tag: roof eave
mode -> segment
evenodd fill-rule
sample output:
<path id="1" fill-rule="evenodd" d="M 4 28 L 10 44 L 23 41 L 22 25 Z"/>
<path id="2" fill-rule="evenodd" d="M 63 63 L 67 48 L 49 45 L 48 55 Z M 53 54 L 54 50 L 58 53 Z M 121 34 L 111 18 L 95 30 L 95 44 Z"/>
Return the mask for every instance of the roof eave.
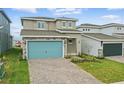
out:
<path id="1" fill-rule="evenodd" d="M 47 37 L 45 38 L 52 37 L 58 37 L 69 38 L 69 36 L 61 36 L 49 35 L 38 35 L 40 36 L 36 35 L 20 35 L 23 37 Z"/>
<path id="2" fill-rule="evenodd" d="M 6 18 L 9 22 L 9 23 L 13 23 L 12 22 L 3 10 L 0 10 L 0 11 Z"/>
<path id="3" fill-rule="evenodd" d="M 124 42 L 124 39 L 99 39 L 88 35 L 82 34 L 84 36 L 94 39 L 98 41 L 108 42 L 112 42 L 113 40 L 113 42 L 117 41 L 118 42 L 122 42 L 120 41 Z"/>
<path id="4" fill-rule="evenodd" d="M 41 21 L 39 20 L 48 21 L 56 21 L 53 19 L 43 19 L 31 18 L 26 18 L 22 17 L 21 20 L 32 20 Z"/>

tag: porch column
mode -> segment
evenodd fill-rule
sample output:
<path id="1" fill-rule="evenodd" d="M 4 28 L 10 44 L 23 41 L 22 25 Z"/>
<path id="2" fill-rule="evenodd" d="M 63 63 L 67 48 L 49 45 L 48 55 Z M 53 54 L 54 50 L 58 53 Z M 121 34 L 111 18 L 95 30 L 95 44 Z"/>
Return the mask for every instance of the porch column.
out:
<path id="1" fill-rule="evenodd" d="M 64 39 L 64 56 L 67 56 L 67 39 Z"/>
<path id="2" fill-rule="evenodd" d="M 22 55 L 23 59 L 26 59 L 26 42 L 27 41 L 23 40 L 22 45 Z"/>
<path id="3" fill-rule="evenodd" d="M 81 53 L 81 39 L 76 38 L 76 43 L 77 55 L 80 55 Z"/>

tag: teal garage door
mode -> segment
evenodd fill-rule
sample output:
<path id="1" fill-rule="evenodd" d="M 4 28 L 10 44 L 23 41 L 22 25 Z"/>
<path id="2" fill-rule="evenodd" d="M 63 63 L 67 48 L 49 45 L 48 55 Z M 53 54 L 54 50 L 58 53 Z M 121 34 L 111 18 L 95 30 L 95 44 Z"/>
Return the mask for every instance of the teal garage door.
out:
<path id="1" fill-rule="evenodd" d="M 63 55 L 63 42 L 61 41 L 28 41 L 28 59 L 34 59 L 49 58 L 56 58 L 64 56 Z"/>
<path id="2" fill-rule="evenodd" d="M 103 44 L 103 52 L 104 56 L 117 56 L 122 55 L 122 44 L 120 43 L 115 43 L 117 44 L 114 43 L 112 44 Z"/>

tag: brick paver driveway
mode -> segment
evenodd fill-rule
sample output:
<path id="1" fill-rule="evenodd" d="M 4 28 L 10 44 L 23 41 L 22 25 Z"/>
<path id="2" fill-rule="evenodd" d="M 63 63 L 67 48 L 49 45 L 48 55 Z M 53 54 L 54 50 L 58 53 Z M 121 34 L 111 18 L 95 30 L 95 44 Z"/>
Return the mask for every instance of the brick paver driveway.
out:
<path id="1" fill-rule="evenodd" d="M 109 57 L 105 57 L 111 60 L 114 60 L 121 63 L 124 63 L 124 56 L 111 56 Z"/>
<path id="2" fill-rule="evenodd" d="M 101 82 L 97 80 L 91 75 L 78 67 L 66 59 L 62 58 L 57 58 L 59 59 L 47 59 L 31 60 L 29 62 L 29 67 L 30 77 L 31 83 L 38 84 L 38 83 L 41 84 L 76 84 L 93 83 L 101 83 Z"/>

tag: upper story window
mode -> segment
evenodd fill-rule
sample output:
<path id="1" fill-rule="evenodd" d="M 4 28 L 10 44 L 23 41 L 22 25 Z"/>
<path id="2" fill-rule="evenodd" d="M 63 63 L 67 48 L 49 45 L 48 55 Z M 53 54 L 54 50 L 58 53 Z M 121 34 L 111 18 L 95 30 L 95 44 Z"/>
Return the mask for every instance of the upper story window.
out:
<path id="1" fill-rule="evenodd" d="M 72 27 L 72 22 L 69 22 L 69 27 Z"/>
<path id="2" fill-rule="evenodd" d="M 43 22 L 37 22 L 37 28 L 42 28 L 40 29 L 45 28 L 45 23 Z"/>
<path id="3" fill-rule="evenodd" d="M 65 27 L 66 26 L 66 22 L 62 22 L 62 26 Z"/>
<path id="4" fill-rule="evenodd" d="M 83 31 L 90 31 L 90 29 L 83 29 Z"/>
<path id="5" fill-rule="evenodd" d="M 121 30 L 121 27 L 117 27 L 117 30 Z"/>

